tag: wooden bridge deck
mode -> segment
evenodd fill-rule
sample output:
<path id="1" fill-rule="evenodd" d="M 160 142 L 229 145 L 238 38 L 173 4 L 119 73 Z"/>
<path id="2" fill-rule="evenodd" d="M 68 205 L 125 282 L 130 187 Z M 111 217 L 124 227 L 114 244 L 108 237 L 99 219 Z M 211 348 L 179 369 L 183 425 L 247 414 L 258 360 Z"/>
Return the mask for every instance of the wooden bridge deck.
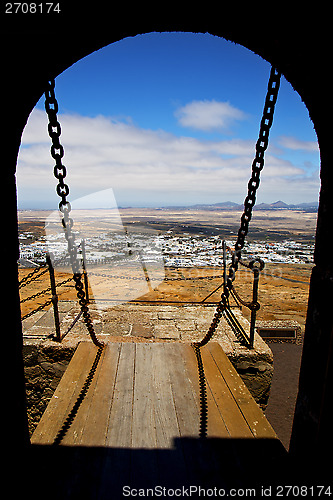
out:
<path id="1" fill-rule="evenodd" d="M 119 488 L 119 499 L 122 485 L 157 485 L 159 480 L 168 485 L 202 484 L 209 479 L 211 484 L 223 483 L 238 473 L 241 461 L 243 472 L 248 473 L 259 460 L 262 466 L 269 461 L 269 457 L 280 455 L 282 446 L 269 423 L 221 348 L 217 343 L 211 343 L 201 349 L 206 378 L 208 415 L 208 431 L 206 440 L 199 439 L 200 411 L 198 369 L 194 349 L 187 343 L 111 343 L 105 348 L 88 392 L 60 446 L 37 446 L 52 444 L 59 430 L 77 398 L 95 357 L 96 347 L 89 343 L 84 342 L 79 345 L 32 438 L 35 449 L 53 450 L 62 470 L 69 474 L 66 480 L 72 482 L 74 477 L 84 492 L 91 488 L 91 495 L 85 498 L 109 498 L 110 489 Z M 58 494 L 74 490 L 66 485 Z M 49 459 L 44 457 L 44 461 L 50 467 Z"/>
<path id="2" fill-rule="evenodd" d="M 65 445 L 102 446 L 141 448 L 171 448 L 173 439 L 179 437 L 198 437 L 200 418 L 199 387 L 197 362 L 193 348 L 189 344 L 171 343 L 110 343 L 104 350 L 93 381 L 73 423 L 61 443 Z M 201 350 L 206 379 L 208 411 L 208 437 L 239 438 L 276 438 L 274 431 L 219 345 L 211 342 Z M 32 443 L 51 444 L 75 401 L 88 374 L 96 353 L 96 348 L 91 343 L 83 342 L 79 346 L 33 435 Z"/>

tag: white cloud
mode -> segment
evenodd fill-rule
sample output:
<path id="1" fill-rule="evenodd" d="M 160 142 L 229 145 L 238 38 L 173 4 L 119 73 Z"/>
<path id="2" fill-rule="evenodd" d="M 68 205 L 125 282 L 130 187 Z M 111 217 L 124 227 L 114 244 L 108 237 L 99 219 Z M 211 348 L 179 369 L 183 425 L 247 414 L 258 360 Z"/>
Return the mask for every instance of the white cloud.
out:
<path id="1" fill-rule="evenodd" d="M 246 114 L 233 106 L 228 102 L 221 102 L 213 100 L 203 100 L 199 101 L 195 100 L 179 108 L 175 111 L 175 115 L 179 122 L 182 126 L 204 131 L 211 131 L 215 129 L 228 129 L 236 120 L 243 120 L 246 118 Z"/>
<path id="2" fill-rule="evenodd" d="M 64 163 L 68 173 L 66 180 L 70 186 L 70 200 L 101 189 L 113 188 L 123 204 L 167 204 L 169 199 L 179 203 L 195 203 L 198 198 L 203 202 L 216 202 L 226 199 L 243 200 L 246 193 L 254 152 L 253 141 L 237 139 L 225 141 L 206 141 L 188 137 L 179 137 L 161 130 L 157 131 L 141 129 L 128 122 L 122 122 L 102 116 L 90 117 L 63 114 L 59 117 L 62 127 L 61 141 L 65 149 Z M 50 139 L 47 133 L 47 119 L 43 111 L 35 110 L 31 115 L 23 136 L 17 171 L 19 204 L 23 205 L 24 200 L 31 200 L 30 204 L 40 202 L 49 207 L 56 206 L 58 202 L 55 192 L 56 181 L 53 176 L 54 162 L 50 155 Z M 272 147 L 266 157 L 260 192 L 264 193 L 274 189 L 278 192 L 277 198 L 283 198 L 284 189 L 290 191 L 291 181 L 297 180 L 297 193 L 300 198 L 303 189 L 316 191 L 315 182 L 310 187 L 306 169 L 274 155 L 275 151 Z"/>
<path id="3" fill-rule="evenodd" d="M 315 141 L 304 141 L 292 136 L 281 136 L 278 141 L 280 145 L 284 148 L 294 150 L 304 151 L 311 152 L 317 152 L 319 149 L 318 143 Z"/>
<path id="4" fill-rule="evenodd" d="M 262 174 L 266 178 L 275 178 L 273 179 L 282 178 L 292 178 L 297 176 L 302 177 L 305 173 L 304 169 L 298 166 L 293 165 L 290 161 L 281 159 L 270 154 L 266 154 L 265 161 L 265 165 Z"/>

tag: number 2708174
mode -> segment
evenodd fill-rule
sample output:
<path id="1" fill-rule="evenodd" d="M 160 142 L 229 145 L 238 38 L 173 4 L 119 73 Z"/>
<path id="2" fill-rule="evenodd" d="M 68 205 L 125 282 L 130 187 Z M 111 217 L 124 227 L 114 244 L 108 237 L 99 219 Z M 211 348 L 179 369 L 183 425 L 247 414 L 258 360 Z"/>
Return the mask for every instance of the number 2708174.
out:
<path id="1" fill-rule="evenodd" d="M 15 2 L 11 3 L 5 3 L 5 14 L 46 14 L 59 13 L 61 12 L 60 3 L 40 2 L 42 3 L 25 3 Z"/>
<path id="2" fill-rule="evenodd" d="M 308 496 L 313 497 L 330 497 L 332 494 L 330 486 L 322 486 L 318 485 L 314 486 L 290 486 L 286 485 L 284 486 L 276 486 L 276 490 L 275 493 L 277 497 L 304 497 Z"/>

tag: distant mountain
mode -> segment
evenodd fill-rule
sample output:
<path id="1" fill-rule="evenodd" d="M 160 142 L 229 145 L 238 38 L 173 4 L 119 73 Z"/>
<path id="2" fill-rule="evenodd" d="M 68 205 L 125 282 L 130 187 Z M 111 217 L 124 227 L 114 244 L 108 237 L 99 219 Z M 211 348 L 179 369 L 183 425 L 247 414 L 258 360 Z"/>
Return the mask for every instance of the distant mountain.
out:
<path id="1" fill-rule="evenodd" d="M 227 210 L 230 209 L 238 209 L 243 207 L 244 206 L 230 201 L 226 201 L 228 202 L 225 202 L 213 204 L 214 207 Z"/>
<path id="2" fill-rule="evenodd" d="M 288 204 L 280 200 L 278 201 L 270 204 L 264 203 L 259 204 L 254 207 L 254 210 L 275 210 L 279 209 L 294 210 L 313 211 L 318 209 L 318 202 L 309 202 L 298 204 Z"/>
<path id="3" fill-rule="evenodd" d="M 280 200 L 272 203 L 261 203 L 254 206 L 254 210 L 294 210 L 311 211 L 309 212 L 317 211 L 318 207 L 318 202 L 308 202 L 297 204 L 288 204 Z M 198 204 L 186 207 L 169 207 L 172 208 L 181 208 L 207 210 L 243 210 L 243 204 L 239 204 L 231 201 L 222 202 L 213 204 Z"/>
<path id="4" fill-rule="evenodd" d="M 198 204 L 192 205 L 186 208 L 205 210 L 214 210 L 218 209 L 225 210 L 233 210 L 242 209 L 243 205 L 239 204 L 229 201 L 225 202 L 222 202 L 214 204 Z M 179 208 L 181 207 L 176 207 Z"/>
<path id="5" fill-rule="evenodd" d="M 303 209 L 310 208 L 315 208 L 317 211 L 319 205 L 318 201 L 313 201 L 315 202 L 309 202 L 303 203 L 296 205 L 289 205 L 290 207 L 295 208 L 299 208 Z"/>
<path id="6" fill-rule="evenodd" d="M 280 200 L 273 203 L 268 204 L 266 203 L 262 203 L 255 206 L 254 208 L 260 210 L 265 210 L 284 209 L 289 209 L 290 207 L 289 205 L 284 202 Z"/>

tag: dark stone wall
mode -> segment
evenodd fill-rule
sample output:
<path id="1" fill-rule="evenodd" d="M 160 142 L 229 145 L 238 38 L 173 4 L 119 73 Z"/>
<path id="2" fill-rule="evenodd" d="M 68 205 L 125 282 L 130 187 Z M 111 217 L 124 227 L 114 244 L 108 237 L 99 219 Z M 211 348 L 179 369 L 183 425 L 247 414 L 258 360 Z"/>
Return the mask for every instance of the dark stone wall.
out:
<path id="1" fill-rule="evenodd" d="M 2 230 L 6 237 L 6 245 L 1 249 L 9 278 L 3 303 L 4 308 L 11 319 L 10 324 L 4 335 L 3 347 L 6 351 L 11 374 L 7 397 L 6 427 L 12 438 L 12 447 L 28 442 L 27 420 L 25 409 L 23 376 L 22 347 L 16 261 L 18 250 L 16 212 L 15 169 L 21 134 L 30 113 L 42 93 L 47 79 L 56 76 L 79 59 L 108 44 L 125 37 L 152 31 L 179 31 L 206 32 L 226 38 L 247 47 L 278 67 L 300 95 L 308 109 L 317 134 L 320 148 L 322 188 L 320 198 L 315 256 L 315 266 L 312 277 L 298 400 L 291 448 L 294 453 L 323 453 L 332 443 L 332 428 L 328 425 L 330 408 L 330 394 L 333 390 L 332 375 L 332 268 L 330 240 L 333 216 L 332 190 L 333 186 L 333 171 L 331 163 L 331 118 L 332 114 L 330 68 L 329 62 L 332 46 L 329 3 L 325 9 L 317 5 L 305 6 L 294 12 L 290 4 L 274 4 L 265 10 L 249 2 L 240 9 L 237 3 L 232 4 L 207 2 L 202 6 L 179 10 L 179 6 L 170 3 L 147 8 L 138 3 L 134 5 L 95 2 L 89 4 L 67 0 L 61 3 L 62 13 L 50 16 L 2 15 L 2 88 L 1 115 L 4 126 L 2 134 L 2 199 Z"/>
<path id="2" fill-rule="evenodd" d="M 75 350 L 74 348 L 58 346 L 44 346 L 41 344 L 31 344 L 23 346 L 23 353 L 27 406 L 28 423 L 30 436 L 31 436 L 47 406 L 71 359 Z"/>

